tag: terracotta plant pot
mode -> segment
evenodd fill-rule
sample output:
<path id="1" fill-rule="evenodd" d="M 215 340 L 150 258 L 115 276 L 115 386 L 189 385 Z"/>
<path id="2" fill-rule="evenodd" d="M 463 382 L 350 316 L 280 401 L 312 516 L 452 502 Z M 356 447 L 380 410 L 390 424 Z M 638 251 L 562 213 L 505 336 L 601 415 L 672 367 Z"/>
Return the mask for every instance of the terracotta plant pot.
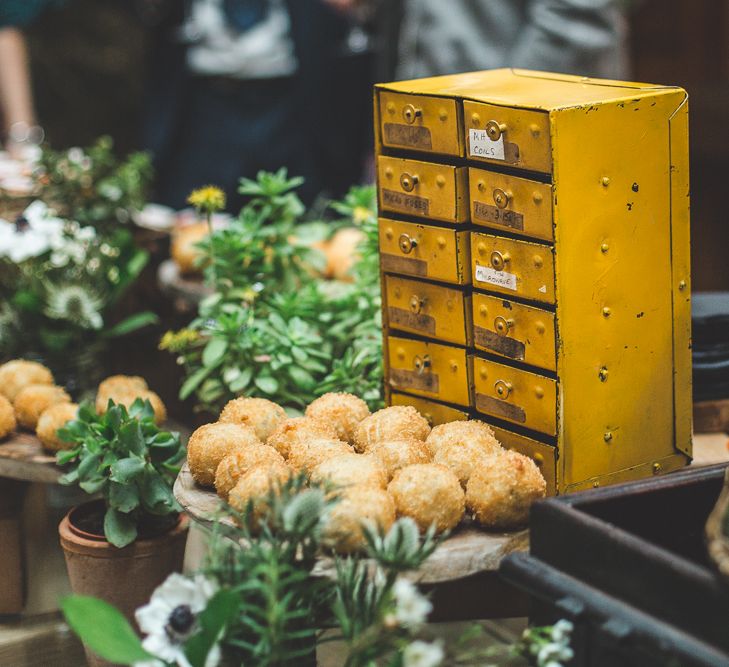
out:
<path id="1" fill-rule="evenodd" d="M 154 589 L 162 583 L 170 573 L 182 571 L 188 526 L 187 518 L 181 515 L 177 523 L 167 532 L 156 537 L 139 539 L 122 549 L 113 546 L 101 535 L 86 532 L 75 525 L 74 519 L 102 501 L 92 501 L 72 508 L 59 525 L 60 542 L 63 549 L 72 590 L 76 594 L 98 597 L 119 609 L 135 627 L 134 611 L 148 601 Z M 89 665 L 99 667 L 111 664 L 86 651 Z"/>

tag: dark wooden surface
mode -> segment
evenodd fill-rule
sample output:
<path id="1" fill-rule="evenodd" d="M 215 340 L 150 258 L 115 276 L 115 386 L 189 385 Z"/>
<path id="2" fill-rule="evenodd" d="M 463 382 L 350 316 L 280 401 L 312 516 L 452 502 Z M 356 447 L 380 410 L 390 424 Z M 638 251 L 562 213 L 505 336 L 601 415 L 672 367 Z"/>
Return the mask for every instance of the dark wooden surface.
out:
<path id="1" fill-rule="evenodd" d="M 55 463 L 55 456 L 44 451 L 37 437 L 33 434 L 25 432 L 18 432 L 0 444 L 0 477 L 33 482 L 56 483 L 62 474 L 61 470 Z"/>

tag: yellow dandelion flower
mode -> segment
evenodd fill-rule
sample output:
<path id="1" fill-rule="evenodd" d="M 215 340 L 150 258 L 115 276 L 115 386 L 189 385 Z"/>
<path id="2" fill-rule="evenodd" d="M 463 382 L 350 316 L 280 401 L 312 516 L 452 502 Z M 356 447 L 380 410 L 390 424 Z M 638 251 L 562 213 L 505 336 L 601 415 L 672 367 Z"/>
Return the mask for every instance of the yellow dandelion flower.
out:
<path id="1" fill-rule="evenodd" d="M 371 218 L 374 214 L 372 210 L 364 206 L 356 206 L 353 211 L 353 215 L 352 215 L 354 223 L 360 224 Z"/>
<path id="2" fill-rule="evenodd" d="M 189 196 L 187 201 L 199 211 L 209 214 L 222 210 L 226 204 L 226 198 L 223 189 L 209 185 L 192 191 Z"/>

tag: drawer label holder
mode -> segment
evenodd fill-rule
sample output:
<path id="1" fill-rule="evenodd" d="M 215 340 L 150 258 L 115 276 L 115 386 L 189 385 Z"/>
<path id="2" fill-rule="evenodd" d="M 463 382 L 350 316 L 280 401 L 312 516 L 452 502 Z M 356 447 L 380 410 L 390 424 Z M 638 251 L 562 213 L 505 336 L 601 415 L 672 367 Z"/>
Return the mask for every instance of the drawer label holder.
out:
<path id="1" fill-rule="evenodd" d="M 384 138 L 386 143 L 412 147 L 422 149 L 432 149 L 432 138 L 430 129 L 426 127 L 399 123 L 384 123 Z"/>
<path id="2" fill-rule="evenodd" d="M 495 416 L 503 418 L 520 423 L 526 423 L 526 414 L 523 408 L 518 406 L 477 392 L 475 396 L 476 408 L 480 411 Z"/>
<path id="3" fill-rule="evenodd" d="M 404 389 L 415 389 L 435 394 L 439 394 L 439 378 L 438 374 L 430 372 L 420 372 L 411 370 L 397 369 L 391 368 L 389 372 L 390 384 L 394 387 Z"/>
<path id="4" fill-rule="evenodd" d="M 415 195 L 403 193 L 383 188 L 382 193 L 383 205 L 392 208 L 415 215 L 428 216 L 429 212 L 430 200 L 426 198 Z"/>
<path id="5" fill-rule="evenodd" d="M 387 272 L 400 273 L 417 276 L 427 277 L 428 273 L 428 266 L 427 262 L 423 260 L 384 253 L 382 253 L 380 258 L 382 269 Z"/>
<path id="6" fill-rule="evenodd" d="M 474 326 L 474 340 L 477 345 L 496 352 L 513 359 L 523 361 L 525 357 L 525 343 L 514 338 L 500 335 L 490 330 L 478 326 Z"/>
<path id="7" fill-rule="evenodd" d="M 523 214 L 513 211 L 500 209 L 498 207 L 474 200 L 473 202 L 474 208 L 474 219 L 518 230 L 523 232 L 524 226 L 524 218 Z"/>
<path id="8" fill-rule="evenodd" d="M 401 308 L 390 306 L 388 310 L 389 321 L 391 325 L 398 325 L 433 335 L 436 333 L 436 321 L 434 317 L 426 314 L 415 313 Z"/>
<path id="9" fill-rule="evenodd" d="M 507 289 L 517 291 L 517 275 L 504 271 L 498 271 L 490 267 L 476 264 L 476 268 L 475 277 L 476 281 L 493 285 Z"/>

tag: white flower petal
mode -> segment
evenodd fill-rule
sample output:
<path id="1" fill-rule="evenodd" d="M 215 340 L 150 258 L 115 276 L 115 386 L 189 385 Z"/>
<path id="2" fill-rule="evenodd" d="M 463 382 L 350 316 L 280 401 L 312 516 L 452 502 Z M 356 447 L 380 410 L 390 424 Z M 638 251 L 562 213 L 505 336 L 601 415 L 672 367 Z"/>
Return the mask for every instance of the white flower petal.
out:
<path id="1" fill-rule="evenodd" d="M 135 619 L 141 631 L 145 634 L 150 634 L 162 632 L 167 623 L 170 614 L 172 610 L 166 602 L 162 600 L 152 601 L 144 606 L 137 609 L 135 613 Z"/>

